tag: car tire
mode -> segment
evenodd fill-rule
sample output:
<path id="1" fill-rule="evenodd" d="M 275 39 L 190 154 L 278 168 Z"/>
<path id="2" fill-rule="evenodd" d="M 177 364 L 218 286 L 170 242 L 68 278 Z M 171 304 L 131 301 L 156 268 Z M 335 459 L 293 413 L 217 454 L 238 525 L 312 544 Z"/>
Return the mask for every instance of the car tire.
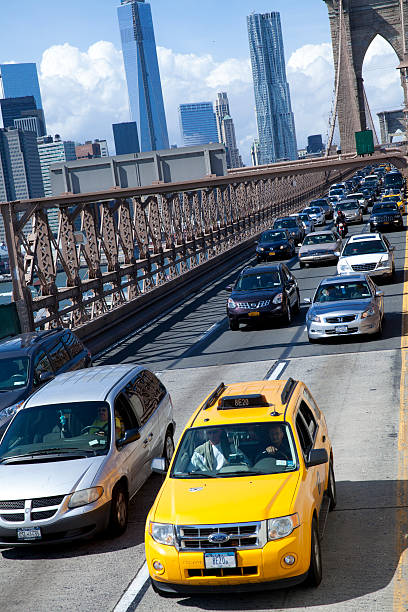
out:
<path id="1" fill-rule="evenodd" d="M 316 518 L 313 518 L 311 528 L 311 547 L 310 564 L 306 580 L 307 586 L 316 588 L 320 585 L 322 578 L 322 561 L 320 541 Z"/>
<path id="2" fill-rule="evenodd" d="M 309 334 L 308 336 L 308 340 L 310 344 L 316 344 L 318 343 L 318 339 L 312 338 L 311 338 Z"/>
<path id="3" fill-rule="evenodd" d="M 305 267 L 305 263 L 301 261 L 299 261 L 299 265 L 300 269 L 306 268 Z"/>
<path id="4" fill-rule="evenodd" d="M 174 441 L 172 433 L 170 429 L 168 429 L 166 433 L 164 444 L 163 453 L 163 457 L 165 461 L 166 470 L 168 470 L 174 451 L 175 448 Z"/>
<path id="5" fill-rule="evenodd" d="M 332 462 L 330 460 L 329 467 L 329 471 L 328 482 L 327 493 L 329 500 L 329 511 L 333 511 L 335 509 L 337 501 L 336 490 L 336 484 L 333 466 Z"/>
<path id="6" fill-rule="evenodd" d="M 128 522 L 128 512 L 129 500 L 127 491 L 123 484 L 117 483 L 114 488 L 112 494 L 109 522 L 107 530 L 111 537 L 117 537 L 121 535 L 126 531 Z"/>
<path id="7" fill-rule="evenodd" d="M 294 311 L 295 313 L 299 313 L 300 311 L 300 298 L 299 291 L 297 291 L 297 299 L 296 303 L 294 307 Z"/>
<path id="8" fill-rule="evenodd" d="M 229 329 L 232 331 L 237 331 L 239 328 L 239 323 L 238 321 L 233 319 L 229 319 Z"/>
<path id="9" fill-rule="evenodd" d="M 378 327 L 378 328 L 375 334 L 374 333 L 374 337 L 375 339 L 379 339 L 382 337 L 383 333 L 383 321 L 381 317 Z"/>
<path id="10" fill-rule="evenodd" d="M 291 325 L 292 319 L 292 310 L 289 301 L 287 301 L 287 305 L 286 312 L 284 316 L 285 323 L 289 326 Z"/>

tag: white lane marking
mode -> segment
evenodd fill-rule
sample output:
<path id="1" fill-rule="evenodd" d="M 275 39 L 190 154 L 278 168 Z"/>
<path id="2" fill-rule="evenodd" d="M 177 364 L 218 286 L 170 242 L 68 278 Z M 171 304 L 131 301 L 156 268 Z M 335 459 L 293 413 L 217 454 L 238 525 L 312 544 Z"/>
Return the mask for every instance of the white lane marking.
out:
<path id="1" fill-rule="evenodd" d="M 215 323 L 202 334 L 196 342 L 195 344 L 197 344 L 201 342 L 210 335 L 225 322 L 226 318 L 224 317 L 223 319 Z"/>
<path id="2" fill-rule="evenodd" d="M 146 562 L 144 564 L 114 609 L 114 612 L 126 612 L 132 604 L 144 586 L 149 577 L 149 574 Z"/>
<path id="3" fill-rule="evenodd" d="M 276 365 L 273 370 L 269 373 L 267 380 L 277 380 L 289 362 L 285 361 L 281 361 L 276 364 Z"/>

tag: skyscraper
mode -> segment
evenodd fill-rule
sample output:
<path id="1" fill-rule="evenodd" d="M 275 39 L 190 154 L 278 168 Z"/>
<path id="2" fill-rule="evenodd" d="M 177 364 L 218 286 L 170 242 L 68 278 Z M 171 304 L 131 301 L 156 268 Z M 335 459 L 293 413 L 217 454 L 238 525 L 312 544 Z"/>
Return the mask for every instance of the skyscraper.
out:
<path id="1" fill-rule="evenodd" d="M 116 155 L 138 153 L 140 152 L 137 126 L 136 122 L 121 122 L 123 123 L 113 124 L 112 126 L 116 151 Z"/>
<path id="2" fill-rule="evenodd" d="M 217 99 L 215 103 L 215 112 L 217 125 L 218 137 L 219 142 L 224 144 L 226 148 L 226 153 L 227 167 L 230 168 L 242 167 L 242 160 L 237 147 L 235 129 L 233 121 L 230 115 L 229 102 L 228 97 L 226 92 L 222 92 L 217 94 Z"/>
<path id="3" fill-rule="evenodd" d="M 23 115 L 20 115 L 14 118 L 27 117 L 37 117 L 40 124 L 40 131 L 39 136 L 46 135 L 46 129 L 41 94 L 39 84 L 36 63 L 21 63 L 19 64 L 0 64 L 0 92 L 3 98 L 20 100 L 33 96 L 35 103 L 30 105 L 30 108 L 25 107 L 25 111 L 34 111 L 31 115 L 27 112 Z M 8 125 L 4 124 L 4 127 L 13 127 L 13 122 Z"/>
<path id="4" fill-rule="evenodd" d="M 132 121 L 136 121 L 140 138 L 141 151 L 168 149 L 169 144 L 162 92 L 153 25 L 150 5 L 143 0 L 121 0 L 121 5 L 117 8 L 129 99 L 131 117 Z"/>
<path id="5" fill-rule="evenodd" d="M 179 107 L 179 120 L 181 133 L 183 140 L 185 146 L 192 146 L 219 142 L 218 137 L 216 120 L 212 102 L 202 102 L 198 103 L 181 104 Z"/>
<path id="6" fill-rule="evenodd" d="M 23 199 L 44 197 L 44 193 L 39 156 L 37 146 L 37 138 L 34 132 L 25 132 L 17 128 L 10 127 L 5 129 L 0 129 L 0 201 L 10 201 Z M 4 225 L 0 217 L 0 241 L 4 241 Z"/>
<path id="7" fill-rule="evenodd" d="M 251 14 L 247 18 L 250 52 L 254 85 L 260 152 L 260 164 L 271 163 L 286 159 L 297 159 L 297 148 L 294 118 L 291 107 L 289 85 L 286 78 L 285 62 L 280 17 L 278 11 L 264 14 Z"/>
<path id="8" fill-rule="evenodd" d="M 45 126 L 44 117 L 42 109 L 37 109 L 34 96 L 30 95 L 21 97 L 0 99 L 0 105 L 4 128 L 11 127 L 17 127 L 29 131 L 35 131 L 38 137 L 45 135 Z"/>

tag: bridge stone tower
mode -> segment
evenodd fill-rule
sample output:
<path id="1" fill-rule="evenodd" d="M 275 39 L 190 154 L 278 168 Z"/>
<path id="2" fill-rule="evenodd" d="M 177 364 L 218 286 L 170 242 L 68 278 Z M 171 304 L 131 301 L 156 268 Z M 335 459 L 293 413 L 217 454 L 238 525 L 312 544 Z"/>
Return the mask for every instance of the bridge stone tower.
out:
<path id="1" fill-rule="evenodd" d="M 327 4 L 329 15 L 336 77 L 335 108 L 334 112 L 337 112 L 342 152 L 350 152 L 355 150 L 354 132 L 370 128 L 369 112 L 363 84 L 362 70 L 364 58 L 368 48 L 374 38 L 378 34 L 388 41 L 396 53 L 400 63 L 398 67 L 401 73 L 401 82 L 404 92 L 404 115 L 408 117 L 408 57 L 406 44 L 408 17 L 408 0 L 322 0 Z"/>

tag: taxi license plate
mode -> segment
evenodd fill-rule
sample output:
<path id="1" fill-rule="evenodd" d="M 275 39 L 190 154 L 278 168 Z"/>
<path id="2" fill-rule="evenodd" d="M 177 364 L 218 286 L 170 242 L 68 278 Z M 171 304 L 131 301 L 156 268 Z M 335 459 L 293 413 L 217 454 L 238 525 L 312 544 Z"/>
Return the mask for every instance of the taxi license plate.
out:
<path id="1" fill-rule="evenodd" d="M 18 540 L 25 541 L 29 541 L 38 540 L 42 539 L 41 529 L 38 527 L 34 527 L 32 528 L 18 528 L 17 531 L 17 536 Z"/>
<path id="2" fill-rule="evenodd" d="M 261 313 L 254 311 L 255 312 L 250 312 L 249 311 L 248 316 L 252 317 L 250 316 L 255 317 L 261 315 L 259 314 Z"/>
<path id="3" fill-rule="evenodd" d="M 269 252 L 270 257 L 271 256 L 274 256 L 275 254 L 275 252 Z"/>
<path id="4" fill-rule="evenodd" d="M 344 333 L 348 332 L 348 327 L 346 326 L 337 326 L 335 329 L 336 333 Z"/>
<path id="5" fill-rule="evenodd" d="M 211 569 L 218 568 L 233 568 L 237 567 L 236 561 L 236 557 L 235 552 L 218 552 L 216 553 L 205 553 L 204 556 L 205 568 Z"/>

